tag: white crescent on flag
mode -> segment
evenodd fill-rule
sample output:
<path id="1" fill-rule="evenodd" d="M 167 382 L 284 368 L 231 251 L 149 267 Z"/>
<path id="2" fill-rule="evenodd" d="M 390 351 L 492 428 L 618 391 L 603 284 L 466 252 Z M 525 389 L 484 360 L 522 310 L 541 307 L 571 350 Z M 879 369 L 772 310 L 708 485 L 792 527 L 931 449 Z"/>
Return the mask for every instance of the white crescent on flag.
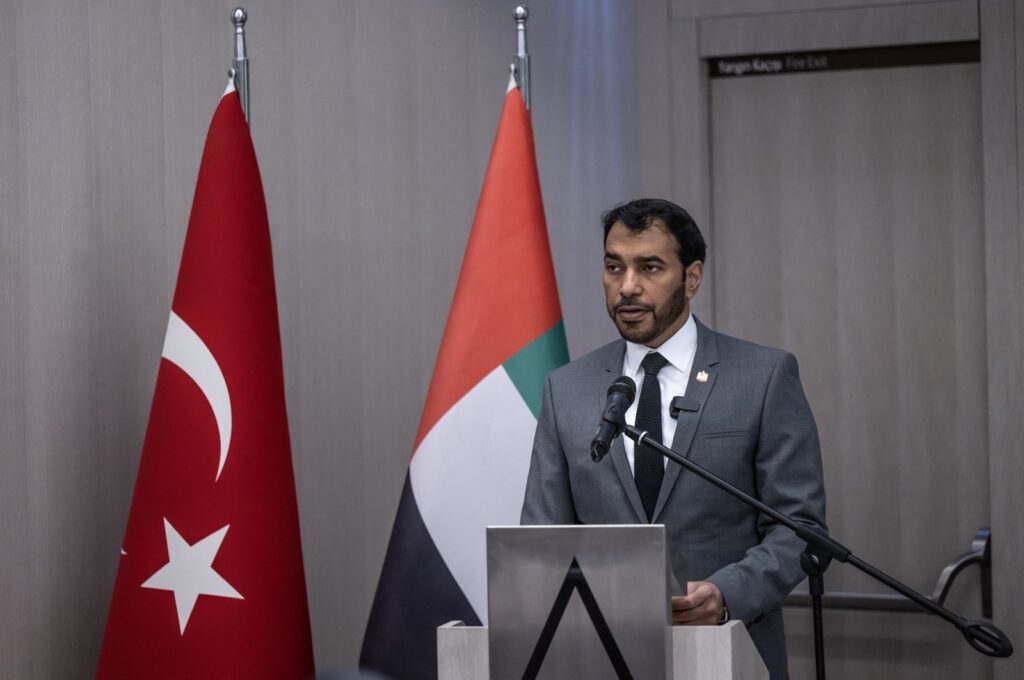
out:
<path id="1" fill-rule="evenodd" d="M 232 431 L 232 415 L 230 397 L 223 373 L 214 356 L 198 334 L 172 310 L 162 353 L 162 357 L 175 364 L 193 380 L 207 399 L 213 412 L 219 430 L 220 448 L 219 462 L 215 480 L 219 478 L 227 459 Z"/>

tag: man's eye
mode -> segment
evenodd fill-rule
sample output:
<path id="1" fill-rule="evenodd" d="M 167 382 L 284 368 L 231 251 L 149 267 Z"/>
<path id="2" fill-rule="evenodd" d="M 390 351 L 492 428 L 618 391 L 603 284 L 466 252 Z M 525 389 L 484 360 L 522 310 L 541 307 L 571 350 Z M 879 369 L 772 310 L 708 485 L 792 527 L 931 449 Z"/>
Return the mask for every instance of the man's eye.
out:
<path id="1" fill-rule="evenodd" d="M 605 266 L 606 271 L 610 273 L 617 273 L 621 271 L 621 265 L 614 263 L 606 263 Z"/>
<path id="2" fill-rule="evenodd" d="M 651 273 L 661 271 L 662 267 L 657 264 L 648 264 L 644 266 L 644 270 Z"/>

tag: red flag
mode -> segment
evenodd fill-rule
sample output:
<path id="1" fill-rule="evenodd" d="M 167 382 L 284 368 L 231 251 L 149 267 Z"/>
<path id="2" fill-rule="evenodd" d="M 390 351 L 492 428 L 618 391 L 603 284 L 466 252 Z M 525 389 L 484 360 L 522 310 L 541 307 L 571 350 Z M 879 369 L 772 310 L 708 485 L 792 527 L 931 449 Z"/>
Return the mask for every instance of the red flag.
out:
<path id="1" fill-rule="evenodd" d="M 314 669 L 287 419 L 268 218 L 254 150 L 237 94 L 230 86 L 214 114 L 205 146 L 147 430 L 97 672 L 97 678 L 299 678 L 312 676 Z"/>
<path id="2" fill-rule="evenodd" d="M 363 643 L 361 665 L 406 680 L 429 680 L 437 677 L 436 626 L 456 618 L 472 625 L 487 622 L 486 526 L 518 524 L 530 461 L 530 453 L 546 373 L 569 361 L 538 176 L 530 117 L 514 79 L 510 81 L 449 315 L 427 398 Z"/>

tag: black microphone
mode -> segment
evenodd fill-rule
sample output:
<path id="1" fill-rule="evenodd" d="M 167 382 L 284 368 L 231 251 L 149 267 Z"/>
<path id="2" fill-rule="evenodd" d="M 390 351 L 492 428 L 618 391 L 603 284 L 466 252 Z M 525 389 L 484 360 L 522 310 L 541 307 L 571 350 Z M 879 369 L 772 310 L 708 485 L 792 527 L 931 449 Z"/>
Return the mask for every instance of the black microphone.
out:
<path id="1" fill-rule="evenodd" d="M 633 402 L 636 395 L 636 386 L 634 381 L 626 376 L 619 376 L 608 389 L 606 405 L 598 425 L 591 447 L 591 455 L 594 462 L 599 462 L 608 452 L 611 442 L 619 433 L 624 424 L 625 413 Z"/>

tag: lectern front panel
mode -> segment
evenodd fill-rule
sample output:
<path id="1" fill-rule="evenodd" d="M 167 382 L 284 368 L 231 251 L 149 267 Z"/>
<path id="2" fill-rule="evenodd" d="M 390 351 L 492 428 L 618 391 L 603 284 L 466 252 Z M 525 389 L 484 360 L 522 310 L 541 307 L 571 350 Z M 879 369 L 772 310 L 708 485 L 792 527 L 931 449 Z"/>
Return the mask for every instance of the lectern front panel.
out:
<path id="1" fill-rule="evenodd" d="M 488 527 L 487 531 L 490 680 L 563 680 L 567 678 L 665 680 L 669 667 L 669 604 L 664 527 L 658 525 Z"/>

